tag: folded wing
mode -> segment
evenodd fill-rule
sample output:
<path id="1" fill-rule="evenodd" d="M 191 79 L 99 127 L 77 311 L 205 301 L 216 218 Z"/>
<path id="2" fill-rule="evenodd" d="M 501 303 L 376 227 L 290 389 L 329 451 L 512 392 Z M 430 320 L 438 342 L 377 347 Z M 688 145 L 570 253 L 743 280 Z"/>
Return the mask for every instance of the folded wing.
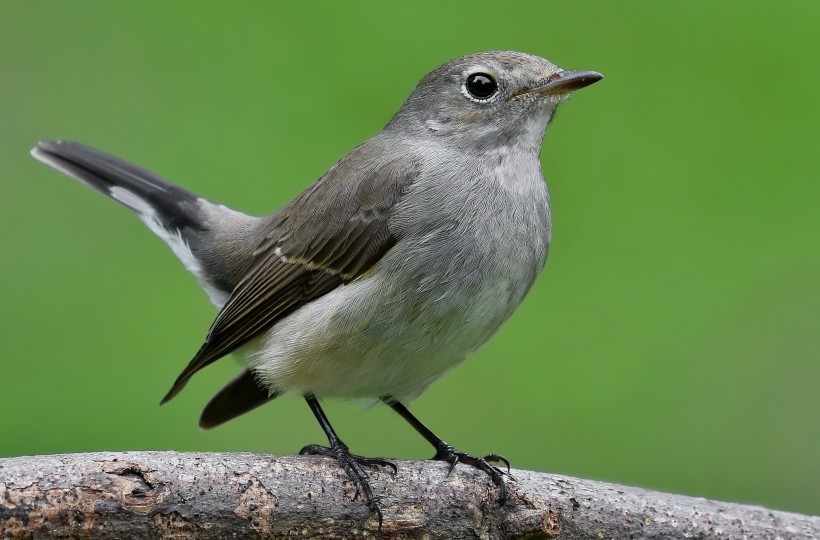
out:
<path id="1" fill-rule="evenodd" d="M 409 155 L 403 155 L 377 162 L 368 161 L 360 147 L 349 154 L 324 176 L 263 224 L 269 230 L 254 253 L 254 260 L 245 276 L 233 291 L 212 325 L 203 345 L 177 379 L 162 403 L 174 398 L 196 372 L 256 337 L 293 311 L 363 274 L 377 262 L 398 240 L 387 225 L 394 207 L 417 174 L 417 165 Z"/>

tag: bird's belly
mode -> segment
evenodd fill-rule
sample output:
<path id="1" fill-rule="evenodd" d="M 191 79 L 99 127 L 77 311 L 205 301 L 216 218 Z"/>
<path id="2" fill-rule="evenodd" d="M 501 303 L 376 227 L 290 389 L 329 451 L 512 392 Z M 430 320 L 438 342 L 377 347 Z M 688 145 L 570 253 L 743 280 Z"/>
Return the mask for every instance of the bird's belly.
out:
<path id="1" fill-rule="evenodd" d="M 406 400 L 416 397 L 436 379 L 462 361 L 470 353 L 489 339 L 522 299 L 526 290 L 521 290 L 521 280 L 512 275 L 492 275 L 469 285 L 430 281 L 422 286 L 396 283 L 387 272 L 377 272 L 365 278 L 341 287 L 307 305 L 273 327 L 248 359 L 261 381 L 280 392 L 311 392 L 317 395 L 351 398 L 376 398 L 387 395 Z"/>

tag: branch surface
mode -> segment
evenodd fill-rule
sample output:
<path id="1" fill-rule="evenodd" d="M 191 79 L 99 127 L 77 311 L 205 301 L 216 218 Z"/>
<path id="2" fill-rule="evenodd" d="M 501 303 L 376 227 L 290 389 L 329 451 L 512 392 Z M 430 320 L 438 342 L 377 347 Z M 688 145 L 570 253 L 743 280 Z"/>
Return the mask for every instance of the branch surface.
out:
<path id="1" fill-rule="evenodd" d="M 361 501 L 354 501 L 354 489 L 334 460 L 326 458 L 240 453 L 104 452 L 96 453 L 0 458 L 0 538 L 165 538 L 188 539 L 246 538 L 354 538 L 613 539 L 723 538 L 728 539 L 820 539 L 820 518 L 749 506 L 650 491 L 638 488 L 515 469 L 508 478 L 509 498 L 503 508 L 497 503 L 498 491 L 483 472 L 460 465 L 448 476 L 448 464 L 426 461 L 397 461 L 398 474 L 380 469 L 370 472 L 374 490 L 382 495 L 384 523 L 380 533 L 375 518 Z"/>

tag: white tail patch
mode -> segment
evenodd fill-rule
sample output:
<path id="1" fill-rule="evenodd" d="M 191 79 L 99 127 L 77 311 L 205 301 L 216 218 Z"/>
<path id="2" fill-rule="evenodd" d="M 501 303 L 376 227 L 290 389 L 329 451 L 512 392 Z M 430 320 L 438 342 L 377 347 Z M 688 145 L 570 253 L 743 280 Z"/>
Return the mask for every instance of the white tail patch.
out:
<path id="1" fill-rule="evenodd" d="M 162 226 L 153 207 L 146 201 L 134 193 L 119 186 L 109 188 L 109 195 L 114 199 L 135 211 L 140 219 L 148 228 L 168 245 L 176 256 L 183 264 L 188 271 L 194 275 L 209 298 L 210 302 L 218 308 L 222 307 L 227 300 L 228 296 L 226 292 L 213 287 L 203 272 L 201 263 L 193 254 L 188 244 L 178 230 L 169 230 Z"/>

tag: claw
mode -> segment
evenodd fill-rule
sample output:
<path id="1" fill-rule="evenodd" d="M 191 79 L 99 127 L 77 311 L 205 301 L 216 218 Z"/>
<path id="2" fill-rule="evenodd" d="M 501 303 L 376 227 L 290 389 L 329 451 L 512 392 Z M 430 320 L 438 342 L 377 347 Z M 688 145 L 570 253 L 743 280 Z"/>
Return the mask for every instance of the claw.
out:
<path id="1" fill-rule="evenodd" d="M 392 473 L 394 476 L 398 472 L 396 464 L 388 460 L 381 458 L 364 458 L 357 456 L 362 460 L 366 461 L 366 466 L 379 466 L 388 468 L 392 469 Z"/>
<path id="2" fill-rule="evenodd" d="M 503 456 L 496 454 L 488 454 L 483 457 L 484 460 L 488 462 L 494 462 L 503 463 L 506 468 L 506 473 L 509 474 L 511 469 L 510 462 Z"/>
<path id="3" fill-rule="evenodd" d="M 432 460 L 437 460 L 444 461 L 450 465 L 448 472 L 448 476 L 450 475 L 455 467 L 458 463 L 460 459 L 459 453 L 450 446 L 446 444 L 446 446 L 441 447 L 433 457 Z"/>
<path id="4" fill-rule="evenodd" d="M 378 524 L 378 531 L 382 530 L 383 521 L 383 517 L 381 509 L 379 505 L 377 504 L 374 505 L 368 504 L 369 509 L 377 514 Z"/>
<path id="5" fill-rule="evenodd" d="M 336 457 L 329 448 L 314 444 L 304 446 L 299 452 L 299 455 L 321 455 L 331 457 Z"/>
<path id="6" fill-rule="evenodd" d="M 352 500 L 357 500 L 362 493 L 366 499 L 369 510 L 377 515 L 379 532 L 382 528 L 383 517 L 378 498 L 373 492 L 369 481 L 369 477 L 361 466 L 370 467 L 381 466 L 391 468 L 394 475 L 398 472 L 395 464 L 382 458 L 368 458 L 350 453 L 346 445 L 340 442 L 329 447 L 312 444 L 306 446 L 299 451 L 300 455 L 319 455 L 335 458 L 352 482 L 355 488 L 355 492 Z"/>
<path id="7" fill-rule="evenodd" d="M 460 462 L 483 471 L 488 474 L 493 482 L 499 489 L 499 503 L 503 505 L 507 497 L 506 483 L 502 475 L 505 474 L 499 468 L 490 464 L 490 462 L 497 462 L 502 463 L 506 466 L 508 474 L 510 469 L 510 465 L 508 460 L 502 456 L 493 453 L 483 457 L 476 457 L 456 450 L 451 446 L 443 443 L 438 449 L 433 459 L 444 461 L 450 464 L 448 475 L 452 472 L 456 465 Z"/>

